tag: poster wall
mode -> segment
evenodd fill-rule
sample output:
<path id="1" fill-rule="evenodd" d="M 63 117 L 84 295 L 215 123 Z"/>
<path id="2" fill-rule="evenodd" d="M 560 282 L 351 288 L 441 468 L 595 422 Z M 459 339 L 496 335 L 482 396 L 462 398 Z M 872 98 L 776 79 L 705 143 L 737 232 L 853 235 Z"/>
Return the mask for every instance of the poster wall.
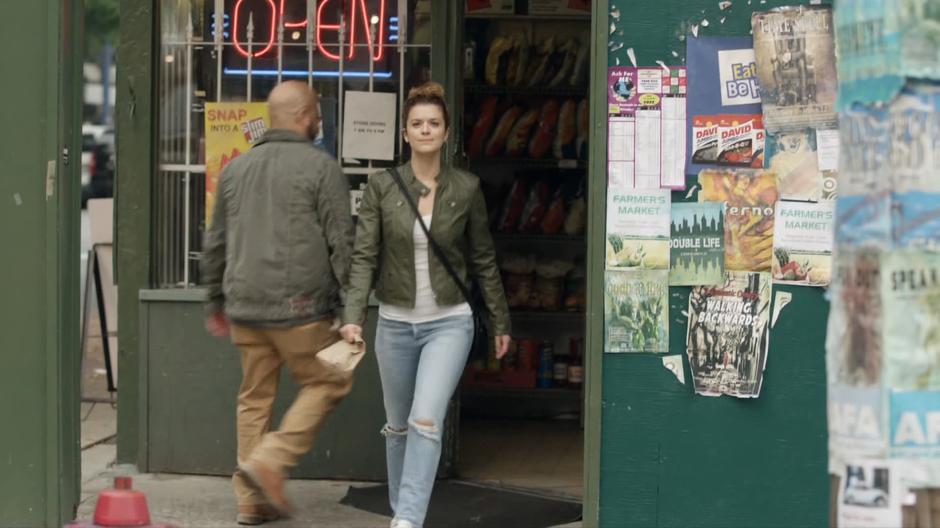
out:
<path id="1" fill-rule="evenodd" d="M 262 136 L 271 125 L 266 103 L 261 102 L 245 103 L 206 103 L 205 108 L 206 189 L 206 225 L 210 224 L 215 202 L 218 179 L 223 169 L 231 160 L 248 151 Z"/>

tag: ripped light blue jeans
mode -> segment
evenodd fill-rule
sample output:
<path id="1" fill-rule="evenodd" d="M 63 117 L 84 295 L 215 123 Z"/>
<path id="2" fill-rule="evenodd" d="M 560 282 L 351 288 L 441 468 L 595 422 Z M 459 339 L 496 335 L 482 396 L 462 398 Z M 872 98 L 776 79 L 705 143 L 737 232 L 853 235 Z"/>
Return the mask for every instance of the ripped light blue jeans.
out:
<path id="1" fill-rule="evenodd" d="M 420 324 L 412 324 L 379 318 L 375 348 L 381 377 L 387 421 L 382 432 L 386 440 L 390 503 L 396 519 L 409 521 L 417 528 L 423 526 L 441 454 L 441 433 L 449 401 L 455 390 L 467 360 L 474 333 L 472 316 L 451 317 Z"/>

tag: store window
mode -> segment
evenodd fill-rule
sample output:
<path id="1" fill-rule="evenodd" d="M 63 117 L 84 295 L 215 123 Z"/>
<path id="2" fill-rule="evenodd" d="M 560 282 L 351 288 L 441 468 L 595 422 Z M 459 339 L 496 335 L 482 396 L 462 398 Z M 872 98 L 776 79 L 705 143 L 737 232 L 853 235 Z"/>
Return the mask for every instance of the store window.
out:
<path id="1" fill-rule="evenodd" d="M 219 103 L 264 102 L 271 89 L 280 81 L 292 79 L 309 83 L 320 92 L 321 132 L 315 143 L 340 160 L 354 193 L 363 186 L 369 172 L 399 162 L 403 146 L 397 133 L 391 159 L 379 160 L 344 157 L 343 125 L 347 99 L 361 92 L 386 93 L 399 109 L 409 88 L 430 79 L 431 0 L 173 0 L 159 2 L 161 31 L 161 58 L 159 70 L 159 103 L 158 168 L 154 182 L 152 283 L 157 288 L 185 288 L 198 284 L 202 237 L 206 226 L 207 206 L 212 204 L 214 158 L 212 133 L 207 146 L 206 118 Z M 237 151 L 222 155 L 222 165 Z"/>

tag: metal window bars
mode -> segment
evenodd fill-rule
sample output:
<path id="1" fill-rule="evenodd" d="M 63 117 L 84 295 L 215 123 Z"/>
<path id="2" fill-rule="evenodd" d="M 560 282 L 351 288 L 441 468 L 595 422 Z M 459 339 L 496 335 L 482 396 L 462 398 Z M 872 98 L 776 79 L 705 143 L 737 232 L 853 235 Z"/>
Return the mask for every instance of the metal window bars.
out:
<path id="1" fill-rule="evenodd" d="M 225 39 L 225 0 L 175 0 L 160 2 L 162 60 L 159 77 L 159 163 L 153 187 L 154 198 L 152 222 L 152 286 L 158 288 L 190 288 L 198 284 L 202 237 L 205 226 L 205 184 L 203 103 L 223 101 L 226 87 L 224 61 L 225 51 L 236 46 L 234 39 Z M 337 106 L 336 131 L 337 155 L 342 155 L 344 96 L 346 89 L 346 52 L 349 45 L 366 48 L 369 56 L 368 91 L 375 91 L 375 50 L 376 16 L 370 18 L 369 42 L 346 44 L 348 17 L 340 16 L 336 42 L 321 43 L 339 48 L 336 82 Z M 306 36 L 301 43 L 285 40 L 285 22 L 281 16 L 275 34 L 277 60 L 276 81 L 284 79 L 284 51 L 303 47 L 306 53 L 307 83 L 314 86 L 315 58 L 321 53 L 311 28 L 317 28 L 318 0 L 295 0 L 306 2 Z M 408 0 L 397 0 L 397 38 L 383 43 L 390 51 L 398 53 L 397 93 L 400 108 L 403 103 L 406 87 L 406 53 L 430 53 L 430 43 L 409 44 L 407 29 L 411 13 Z M 253 49 L 257 46 L 254 21 L 250 14 L 247 26 L 245 85 L 245 100 L 251 102 L 258 94 L 253 88 L 257 81 Z M 214 71 L 213 89 L 201 88 L 193 73 L 206 74 Z M 371 161 L 365 166 L 343 166 L 348 175 L 363 175 L 373 171 Z M 200 19 L 200 13 L 208 2 L 214 2 L 210 20 Z M 194 18 L 212 29 L 195 31 Z M 398 153 L 401 157 L 403 146 L 399 140 Z M 205 33 L 212 34 L 210 39 L 203 38 Z"/>

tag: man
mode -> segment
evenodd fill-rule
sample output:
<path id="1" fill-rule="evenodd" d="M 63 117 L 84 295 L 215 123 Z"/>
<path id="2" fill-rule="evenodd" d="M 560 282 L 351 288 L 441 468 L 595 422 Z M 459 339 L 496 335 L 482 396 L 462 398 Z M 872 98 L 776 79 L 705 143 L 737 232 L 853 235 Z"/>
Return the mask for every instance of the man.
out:
<path id="1" fill-rule="evenodd" d="M 312 446 L 315 434 L 328 414 L 351 389 L 353 379 L 326 372 L 315 359 L 316 353 L 341 339 L 333 327 L 334 315 L 340 304 L 340 293 L 347 283 L 353 236 L 348 183 L 336 161 L 310 143 L 318 131 L 317 94 L 303 82 L 285 82 L 275 87 L 267 100 L 272 126 L 251 150 L 228 163 L 219 179 L 216 202 L 204 246 L 204 280 L 209 292 L 207 330 L 215 336 L 229 335 L 240 350 L 243 376 L 237 404 L 238 468 L 233 477 L 240 524 L 256 525 L 290 514 L 290 506 L 284 495 L 284 475 Z M 277 431 L 270 431 L 272 408 L 283 362 L 301 388 Z"/>

